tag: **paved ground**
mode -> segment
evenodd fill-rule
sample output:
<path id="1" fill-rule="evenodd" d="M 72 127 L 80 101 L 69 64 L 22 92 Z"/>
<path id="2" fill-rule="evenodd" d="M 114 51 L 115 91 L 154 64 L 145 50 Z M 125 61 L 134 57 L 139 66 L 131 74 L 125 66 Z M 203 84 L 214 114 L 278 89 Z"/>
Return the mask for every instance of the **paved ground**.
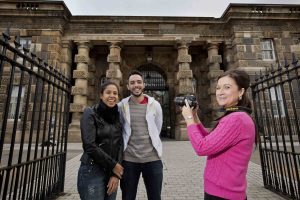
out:
<path id="1" fill-rule="evenodd" d="M 205 157 L 199 157 L 195 154 L 188 141 L 163 141 L 164 155 L 163 154 L 164 171 L 164 177 L 162 195 L 162 200 L 198 200 L 203 199 L 203 173 L 205 162 Z M 263 187 L 260 163 L 257 151 L 256 150 L 250 163 L 247 178 L 248 176 L 248 191 L 247 195 L 249 200 L 271 200 L 284 199 Z M 68 148 L 70 151 L 68 157 L 66 173 L 65 193 L 56 199 L 61 200 L 75 200 L 79 199 L 76 186 L 77 182 L 77 171 L 79 167 L 80 154 L 78 154 L 81 150 L 81 144 L 69 144 Z M 137 196 L 137 200 L 147 200 L 145 189 L 141 177 Z M 117 199 L 121 200 L 121 193 L 119 189 Z"/>

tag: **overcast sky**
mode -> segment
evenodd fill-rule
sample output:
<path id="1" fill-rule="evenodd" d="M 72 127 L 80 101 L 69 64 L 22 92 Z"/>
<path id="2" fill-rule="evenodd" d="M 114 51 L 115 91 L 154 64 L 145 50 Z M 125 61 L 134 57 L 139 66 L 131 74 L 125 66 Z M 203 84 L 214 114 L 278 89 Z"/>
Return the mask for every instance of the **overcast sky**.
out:
<path id="1" fill-rule="evenodd" d="M 271 4 L 300 4 L 300 0 L 230 0 L 232 1 L 226 0 L 64 0 L 67 6 L 73 15 L 101 15 L 134 16 L 186 16 L 209 17 L 220 17 L 230 3 L 251 3 L 258 4 L 262 3 Z"/>

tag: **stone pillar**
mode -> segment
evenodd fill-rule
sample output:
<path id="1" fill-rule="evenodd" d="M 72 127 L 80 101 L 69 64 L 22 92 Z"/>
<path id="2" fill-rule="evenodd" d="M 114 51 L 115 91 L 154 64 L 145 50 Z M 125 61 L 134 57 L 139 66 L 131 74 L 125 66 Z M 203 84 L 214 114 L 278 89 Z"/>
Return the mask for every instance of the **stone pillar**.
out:
<path id="1" fill-rule="evenodd" d="M 194 89 L 192 81 L 193 75 L 193 73 L 191 69 L 190 70 L 191 55 L 188 54 L 188 44 L 189 43 L 180 41 L 179 43 L 178 41 L 178 56 L 177 60 L 178 64 L 178 68 L 177 79 L 178 83 L 177 94 L 175 95 L 181 95 L 194 94 Z M 176 116 L 175 139 L 178 140 L 188 140 L 187 134 L 186 131 L 186 125 L 184 120 L 181 114 L 181 112 L 178 112 Z"/>
<path id="2" fill-rule="evenodd" d="M 71 41 L 62 41 L 61 59 L 61 68 L 64 73 L 66 77 L 70 78 L 71 77 L 71 73 L 72 57 L 72 46 Z"/>
<path id="3" fill-rule="evenodd" d="M 88 73 L 89 71 L 88 86 L 88 105 L 90 106 L 94 104 L 99 101 L 100 91 L 99 85 L 100 86 L 99 84 L 97 88 L 95 85 L 96 79 L 96 71 L 95 56 L 91 55 L 89 64 Z"/>
<path id="4" fill-rule="evenodd" d="M 70 127 L 69 132 L 72 136 L 69 137 L 69 141 L 80 141 L 80 119 L 82 115 L 82 113 L 84 109 L 87 105 L 87 101 L 88 81 L 88 71 L 89 57 L 90 43 L 87 41 L 79 41 L 81 42 L 76 42 L 78 50 L 78 54 L 76 55 L 75 56 L 75 63 L 77 63 L 76 71 L 75 69 L 73 72 L 73 77 L 75 80 L 75 86 L 72 87 L 72 93 L 71 93 L 74 97 L 73 103 L 71 103 L 70 107 L 70 111 L 72 114 L 72 121 Z"/>
<path id="5" fill-rule="evenodd" d="M 109 67 L 107 71 L 106 72 L 106 76 L 109 80 L 114 82 L 118 84 L 120 87 L 120 85 L 122 81 L 122 73 L 120 69 L 121 57 L 121 52 L 120 41 L 109 41 L 109 45 L 110 53 L 107 58 L 107 62 L 109 63 Z"/>
<path id="6" fill-rule="evenodd" d="M 224 70 L 220 70 L 220 63 L 222 63 L 222 59 L 221 55 L 218 55 L 218 53 L 219 43 L 215 42 L 208 42 L 207 51 L 208 49 L 208 54 L 207 63 L 209 70 L 208 74 L 208 78 L 210 81 L 210 87 L 208 90 L 208 94 L 210 95 L 211 103 L 210 107 L 212 110 L 211 117 L 212 119 L 216 119 L 221 114 L 217 111 L 219 108 L 219 107 L 216 100 L 215 91 L 218 76 L 222 74 Z M 215 124 L 211 124 L 212 127 Z"/>
<path id="7" fill-rule="evenodd" d="M 234 61 L 233 51 L 233 47 L 231 42 L 227 41 L 226 43 L 225 41 L 224 59 L 224 63 L 226 67 L 227 70 L 233 69 L 235 68 Z"/>

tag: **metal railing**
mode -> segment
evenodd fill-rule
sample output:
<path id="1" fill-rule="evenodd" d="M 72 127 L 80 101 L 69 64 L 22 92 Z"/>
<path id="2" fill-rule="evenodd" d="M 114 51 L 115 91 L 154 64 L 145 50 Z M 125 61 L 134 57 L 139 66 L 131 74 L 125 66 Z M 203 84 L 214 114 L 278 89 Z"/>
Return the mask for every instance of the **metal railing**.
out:
<path id="1" fill-rule="evenodd" d="M 254 107 L 254 112 L 259 134 L 259 144 L 261 161 L 262 167 L 263 179 L 265 187 L 279 193 L 287 198 L 296 199 L 300 199 L 300 179 L 299 175 L 300 171 L 300 97 L 300 78 L 299 74 L 300 66 L 294 55 L 291 65 L 286 62 L 283 68 L 280 64 L 277 69 L 272 67 L 266 70 L 265 74 L 261 73 L 256 78 L 255 83 L 251 84 Z"/>
<path id="2" fill-rule="evenodd" d="M 8 30 L 0 40 L 0 110 L 1 108 L 0 122 L 0 199 L 48 199 L 54 194 L 62 192 L 64 188 L 64 182 L 66 159 L 67 138 L 70 95 L 70 80 L 65 77 L 62 72 L 52 67 L 25 48 L 20 50 L 19 36 L 12 42 Z M 12 97 L 12 89 L 17 90 L 17 95 Z"/>

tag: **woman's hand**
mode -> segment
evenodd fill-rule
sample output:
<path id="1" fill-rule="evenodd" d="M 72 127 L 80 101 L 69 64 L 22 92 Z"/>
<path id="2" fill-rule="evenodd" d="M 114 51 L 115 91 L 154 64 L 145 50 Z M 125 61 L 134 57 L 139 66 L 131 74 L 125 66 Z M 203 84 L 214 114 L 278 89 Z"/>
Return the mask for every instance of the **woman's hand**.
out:
<path id="1" fill-rule="evenodd" d="M 124 168 L 123 168 L 118 162 L 113 169 L 113 173 L 117 176 L 118 176 L 119 179 L 123 178 L 122 177 Z"/>
<path id="2" fill-rule="evenodd" d="M 117 177 L 111 176 L 108 183 L 107 188 L 107 194 L 110 195 L 114 192 L 116 192 L 118 188 L 119 180 Z"/>
<path id="3" fill-rule="evenodd" d="M 197 112 L 198 106 L 195 108 L 194 109 L 189 106 L 187 99 L 185 99 L 185 103 L 186 105 L 182 107 L 182 114 L 187 124 L 188 125 L 195 124 L 198 118 Z"/>

